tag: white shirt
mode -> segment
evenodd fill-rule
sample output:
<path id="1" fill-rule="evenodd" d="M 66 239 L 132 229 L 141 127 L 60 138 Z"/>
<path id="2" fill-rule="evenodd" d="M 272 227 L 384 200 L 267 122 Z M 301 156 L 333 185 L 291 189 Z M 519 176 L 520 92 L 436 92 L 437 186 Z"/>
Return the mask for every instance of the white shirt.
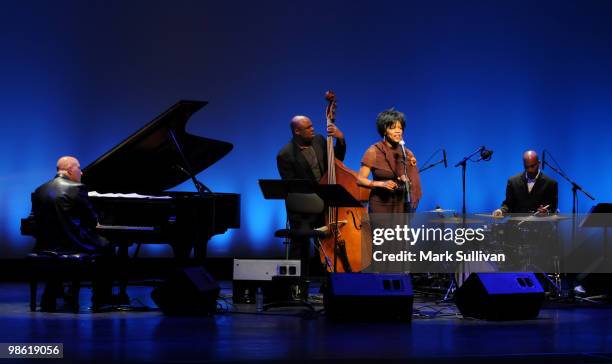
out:
<path id="1" fill-rule="evenodd" d="M 538 174 L 532 179 L 529 178 L 527 172 L 525 172 L 525 176 L 527 181 L 528 192 L 531 193 L 532 190 L 534 185 L 540 174 L 540 170 L 538 170 Z"/>

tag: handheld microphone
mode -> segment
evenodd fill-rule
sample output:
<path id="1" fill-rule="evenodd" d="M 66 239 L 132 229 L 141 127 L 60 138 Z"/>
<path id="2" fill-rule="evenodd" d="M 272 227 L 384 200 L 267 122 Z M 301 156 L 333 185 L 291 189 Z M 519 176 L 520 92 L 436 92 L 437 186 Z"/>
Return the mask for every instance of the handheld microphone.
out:
<path id="1" fill-rule="evenodd" d="M 443 151 L 443 155 L 444 167 L 447 168 L 447 158 L 445 149 L 441 150 Z"/>
<path id="2" fill-rule="evenodd" d="M 546 160 L 546 150 L 543 150 L 542 155 L 542 161 L 541 170 L 545 170 L 544 169 L 546 165 L 545 158 Z"/>

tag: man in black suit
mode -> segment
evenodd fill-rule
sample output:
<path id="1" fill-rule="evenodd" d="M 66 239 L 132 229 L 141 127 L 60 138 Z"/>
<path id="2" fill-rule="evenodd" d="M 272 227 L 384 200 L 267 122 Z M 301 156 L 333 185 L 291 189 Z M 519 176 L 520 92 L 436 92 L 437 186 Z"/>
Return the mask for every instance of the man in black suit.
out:
<path id="1" fill-rule="evenodd" d="M 97 216 L 90 202 L 86 187 L 80 182 L 82 174 L 79 161 L 75 158 L 70 156 L 64 156 L 57 161 L 57 174 L 53 179 L 38 187 L 32 195 L 32 214 L 36 223 L 36 241 L 34 252 L 42 254 L 66 254 L 85 253 L 107 255 L 112 255 L 112 248 L 108 241 L 96 233 Z M 41 308 L 46 311 L 55 311 L 57 293 L 61 292 L 61 282 L 50 280 L 47 284 L 41 300 Z M 96 279 L 94 286 L 94 305 L 110 299 L 111 287 L 107 279 Z"/>
<path id="2" fill-rule="evenodd" d="M 297 115 L 291 121 L 290 126 L 293 137 L 280 151 L 277 156 L 277 165 L 279 173 L 283 180 L 300 179 L 309 180 L 318 183 L 327 170 L 327 148 L 326 139 L 321 135 L 315 134 L 312 122 L 308 117 Z M 334 124 L 330 124 L 327 129 L 328 135 L 336 138 L 336 143 L 334 149 L 335 157 L 340 160 L 343 161 L 346 153 L 346 145 L 343 133 Z"/>
<path id="3" fill-rule="evenodd" d="M 326 138 L 315 133 L 312 122 L 308 117 L 299 115 L 292 118 L 290 125 L 292 138 L 279 152 L 277 156 L 277 167 L 282 180 L 292 180 L 296 179 L 307 180 L 318 183 L 327 170 L 327 145 Z M 310 217 L 306 221 L 305 217 L 298 214 L 288 214 L 289 224 L 294 229 L 310 229 L 319 227 L 324 224 L 323 215 Z M 343 161 L 346 153 L 346 144 L 342 131 L 333 124 L 330 124 L 327 129 L 327 135 L 335 138 L 334 154 L 337 159 Z M 295 240 L 291 244 L 290 255 L 293 259 L 308 256 L 309 242 L 305 240 Z"/>
<path id="4" fill-rule="evenodd" d="M 92 206 L 88 197 L 88 192 L 85 186 L 80 182 L 82 174 L 78 160 L 73 157 L 66 156 L 59 159 L 57 163 L 57 174 L 53 179 L 38 187 L 32 195 L 32 212 L 37 226 L 35 251 L 51 251 L 59 253 L 97 252 L 101 249 L 106 249 L 109 245 L 108 241 L 96 233 L 97 215 Z"/>
<path id="5" fill-rule="evenodd" d="M 543 174 L 540 168 L 540 163 L 536 151 L 528 150 L 523 155 L 524 172 L 509 178 L 506 189 L 506 197 L 501 207 L 492 213 L 496 216 L 501 216 L 506 213 L 556 213 L 558 204 L 558 185 L 555 180 Z"/>

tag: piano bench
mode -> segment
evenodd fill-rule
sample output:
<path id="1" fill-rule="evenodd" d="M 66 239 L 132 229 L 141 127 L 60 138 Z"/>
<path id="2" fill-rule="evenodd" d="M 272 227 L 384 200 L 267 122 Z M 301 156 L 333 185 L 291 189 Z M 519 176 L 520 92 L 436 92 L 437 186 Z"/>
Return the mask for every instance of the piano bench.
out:
<path id="1" fill-rule="evenodd" d="M 61 282 L 67 281 L 71 282 L 71 292 L 73 296 L 70 303 L 71 312 L 79 313 L 79 295 L 81 284 L 81 280 L 91 275 L 91 268 L 97 255 L 83 253 L 63 254 L 51 251 L 38 251 L 25 256 L 29 266 L 30 306 L 30 311 L 36 311 L 37 305 L 37 293 L 39 281 L 49 281 L 53 280 Z"/>

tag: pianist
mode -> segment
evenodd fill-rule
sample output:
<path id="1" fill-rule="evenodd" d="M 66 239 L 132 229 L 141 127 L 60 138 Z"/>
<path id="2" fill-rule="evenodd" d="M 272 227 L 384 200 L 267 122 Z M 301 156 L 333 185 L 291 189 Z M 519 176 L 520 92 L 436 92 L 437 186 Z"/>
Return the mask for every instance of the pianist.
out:
<path id="1" fill-rule="evenodd" d="M 82 174 L 79 162 L 75 157 L 65 156 L 59 159 L 57 163 L 57 173 L 54 178 L 36 189 L 32 196 L 32 212 L 36 225 L 34 252 L 70 253 L 86 253 L 112 256 L 112 248 L 108 241 L 96 233 L 97 216 L 89 200 L 86 187 L 80 182 Z M 109 302 L 111 298 L 112 288 L 109 280 L 101 278 L 102 274 L 95 274 L 93 285 L 93 295 L 92 300 L 95 307 Z M 48 281 L 41 300 L 41 310 L 46 311 L 54 311 L 57 295 L 62 293 L 61 282 Z"/>

